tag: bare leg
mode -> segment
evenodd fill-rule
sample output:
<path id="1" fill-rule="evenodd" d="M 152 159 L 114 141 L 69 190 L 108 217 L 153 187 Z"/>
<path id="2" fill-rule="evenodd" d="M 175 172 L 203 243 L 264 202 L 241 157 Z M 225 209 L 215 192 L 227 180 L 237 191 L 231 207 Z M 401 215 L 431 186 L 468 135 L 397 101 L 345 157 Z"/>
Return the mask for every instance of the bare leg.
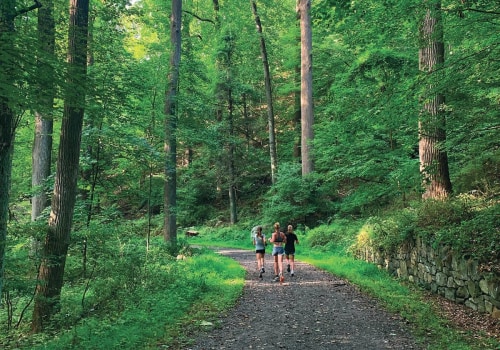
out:
<path id="1" fill-rule="evenodd" d="M 280 256 L 276 255 L 274 257 L 274 269 L 275 275 L 278 275 L 279 273 L 279 257 Z"/>
<path id="2" fill-rule="evenodd" d="M 282 255 L 280 255 L 279 260 L 279 281 L 281 285 L 284 281 L 283 268 L 283 262 L 284 256 Z"/>
<path id="3" fill-rule="evenodd" d="M 279 274 L 282 275 L 283 269 L 283 255 L 279 255 L 278 260 L 278 264 Z"/>

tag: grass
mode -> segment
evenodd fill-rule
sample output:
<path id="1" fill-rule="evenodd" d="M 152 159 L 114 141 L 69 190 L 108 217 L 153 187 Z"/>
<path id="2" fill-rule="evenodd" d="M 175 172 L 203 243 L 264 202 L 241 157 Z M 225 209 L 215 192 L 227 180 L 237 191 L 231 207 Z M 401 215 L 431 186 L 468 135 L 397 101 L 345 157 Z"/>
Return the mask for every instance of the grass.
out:
<path id="1" fill-rule="evenodd" d="M 67 320 L 68 324 L 74 323 L 65 330 L 60 329 L 29 337 L 28 330 L 14 342 L 13 332 L 8 339 L 6 334 L 0 336 L 0 348 L 7 349 L 149 349 L 163 347 L 170 347 L 174 344 L 187 342 L 189 333 L 214 323 L 221 310 L 229 309 L 241 294 L 244 283 L 245 270 L 235 261 L 208 250 L 203 251 L 183 260 L 171 260 L 153 267 L 151 276 L 132 292 L 117 294 L 118 302 L 108 301 L 101 312 L 96 310 L 77 322 Z M 73 290 L 68 288 L 63 295 L 73 294 Z M 123 309 L 115 308 L 119 304 Z M 66 303 L 73 303 L 69 298 Z"/>

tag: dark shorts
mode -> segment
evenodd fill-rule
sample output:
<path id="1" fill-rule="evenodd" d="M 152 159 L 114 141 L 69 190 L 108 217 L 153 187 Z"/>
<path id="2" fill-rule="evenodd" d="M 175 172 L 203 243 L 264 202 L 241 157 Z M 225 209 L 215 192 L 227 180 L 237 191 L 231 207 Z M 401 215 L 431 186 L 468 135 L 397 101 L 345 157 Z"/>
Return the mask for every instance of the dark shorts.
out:
<path id="1" fill-rule="evenodd" d="M 295 255 L 295 250 L 286 250 L 285 248 L 285 255 Z"/>
<path id="2" fill-rule="evenodd" d="M 265 254 L 265 249 L 259 249 L 255 251 L 257 254 Z"/>

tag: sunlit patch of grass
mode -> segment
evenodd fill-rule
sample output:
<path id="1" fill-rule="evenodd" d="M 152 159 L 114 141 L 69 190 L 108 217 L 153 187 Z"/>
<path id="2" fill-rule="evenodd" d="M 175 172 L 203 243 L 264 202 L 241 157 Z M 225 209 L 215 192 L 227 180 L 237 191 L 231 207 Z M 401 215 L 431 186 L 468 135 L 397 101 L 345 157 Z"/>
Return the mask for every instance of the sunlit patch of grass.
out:
<path id="1" fill-rule="evenodd" d="M 70 348 L 87 349 L 142 349 L 164 347 L 170 347 L 180 342 L 188 342 L 186 330 L 204 327 L 208 324 L 215 324 L 216 317 L 219 313 L 233 305 L 243 290 L 245 271 L 235 260 L 207 251 L 202 254 L 193 256 L 181 261 L 172 261 L 168 264 L 176 268 L 156 269 L 152 272 L 146 288 L 129 295 L 121 293 L 119 302 L 123 304 L 123 310 L 110 310 L 97 316 L 85 318 L 70 330 L 62 333 L 51 339 L 44 339 L 44 344 L 29 347 L 33 349 L 66 349 Z M 169 278 L 162 278 L 167 273 Z M 168 284 L 162 285 L 167 280 Z"/>

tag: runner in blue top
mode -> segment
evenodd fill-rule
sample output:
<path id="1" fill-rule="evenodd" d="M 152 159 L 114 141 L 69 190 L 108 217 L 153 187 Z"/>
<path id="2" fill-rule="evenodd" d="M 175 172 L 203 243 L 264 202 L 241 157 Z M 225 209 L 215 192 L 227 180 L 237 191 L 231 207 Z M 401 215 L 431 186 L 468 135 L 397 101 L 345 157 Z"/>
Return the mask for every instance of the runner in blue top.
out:
<path id="1" fill-rule="evenodd" d="M 259 272 L 259 277 L 262 278 L 262 273 L 265 273 L 264 263 L 265 255 L 265 250 L 266 240 L 265 236 L 262 232 L 262 226 L 258 226 L 256 232 L 255 236 L 253 238 L 253 243 L 255 247 L 255 251 L 256 255 L 257 265 Z"/>
<path id="2" fill-rule="evenodd" d="M 283 262 L 284 250 L 283 246 L 286 242 L 286 236 L 279 230 L 280 226 L 277 221 L 274 225 L 274 231 L 270 240 L 273 244 L 273 248 L 272 255 L 274 258 L 274 263 L 275 281 L 284 282 L 283 269 Z"/>

